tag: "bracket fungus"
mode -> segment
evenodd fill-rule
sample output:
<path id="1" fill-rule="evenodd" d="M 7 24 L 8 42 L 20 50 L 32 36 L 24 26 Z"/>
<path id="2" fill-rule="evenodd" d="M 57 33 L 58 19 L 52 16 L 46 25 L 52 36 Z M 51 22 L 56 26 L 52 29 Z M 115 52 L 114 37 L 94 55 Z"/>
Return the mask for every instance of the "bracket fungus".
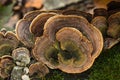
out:
<path id="1" fill-rule="evenodd" d="M 41 61 L 45 64 L 52 69 L 57 69 L 57 68 L 67 73 L 80 73 L 90 68 L 92 65 L 95 59 L 96 58 L 98 57 L 102 49 L 103 45 L 103 40 L 101 32 L 87 21 L 84 17 L 75 15 L 56 15 L 54 16 L 49 18 L 46 22 L 44 26 L 44 29 L 43 36 L 36 39 L 35 45 L 33 50 L 33 54 L 35 58 L 39 61 Z"/>
<path id="2" fill-rule="evenodd" d="M 107 27 L 108 29 L 107 20 L 105 17 L 101 16 L 96 16 L 95 18 L 94 16 L 94 20 L 93 18 L 91 23 L 100 30 L 103 36 L 105 37 L 107 33 Z"/>
<path id="3" fill-rule="evenodd" d="M 21 19 L 21 20 L 17 22 L 16 29 L 17 38 L 26 46 L 28 47 L 32 47 L 34 43 L 33 42 L 33 36 L 30 32 L 29 29 L 30 21 L 29 21 L 25 19 Z"/>
<path id="4" fill-rule="evenodd" d="M 14 61 L 12 57 L 8 55 L 5 55 L 1 57 L 0 60 L 0 77 L 5 78 L 9 77 L 13 67 L 14 67 L 15 63 L 14 65 Z"/>
<path id="5" fill-rule="evenodd" d="M 108 35 L 114 38 L 120 38 L 120 11 L 118 12 L 117 12 L 113 14 L 108 18 L 108 22 L 109 26 L 107 33 Z"/>
<path id="6" fill-rule="evenodd" d="M 35 17 L 31 23 L 30 28 L 31 33 L 32 33 L 37 37 L 44 35 L 43 34 L 43 29 L 44 25 L 49 18 L 57 14 L 55 13 L 42 13 L 40 14 L 36 17 Z"/>
<path id="7" fill-rule="evenodd" d="M 109 18 L 108 16 L 108 26 L 107 35 L 111 38 L 106 38 L 105 41 L 105 48 L 108 49 L 109 49 L 120 42 L 120 12 L 117 12 L 111 15 L 110 16 Z"/>
<path id="8" fill-rule="evenodd" d="M 90 22 L 92 19 L 92 14 L 81 11 L 77 10 L 65 10 L 61 11 L 61 14 L 66 15 L 73 15 L 82 16 L 88 20 Z"/>
<path id="9" fill-rule="evenodd" d="M 8 77 L 12 80 L 28 80 L 33 79 L 44 77 L 49 71 L 48 67 L 51 69 L 58 69 L 64 72 L 69 73 L 81 73 L 89 69 L 93 64 L 95 60 L 100 54 L 104 46 L 104 49 L 109 49 L 115 45 L 116 44 L 120 42 L 120 14 L 119 7 L 117 11 L 117 6 L 115 6 L 115 12 L 113 8 L 107 8 L 110 10 L 108 10 L 101 8 L 96 9 L 95 8 L 93 16 L 92 14 L 76 10 L 64 10 L 42 11 L 38 10 L 36 11 L 32 11 L 26 14 L 23 18 L 24 19 L 19 20 L 16 26 L 16 33 L 4 30 L 4 29 L 0 31 L 0 77 L 4 78 L 8 78 Z M 24 44 L 23 45 L 19 45 L 19 41 L 20 41 Z M 12 56 L 5 56 L 6 54 Z M 11 53 L 13 54 L 8 54 Z"/>
<path id="10" fill-rule="evenodd" d="M 100 30 L 104 38 L 107 34 L 107 30 L 108 26 L 107 21 L 107 16 L 108 14 L 106 9 L 102 8 L 96 8 L 94 11 L 94 16 L 92 17 L 94 17 L 91 22 L 91 24 L 92 24 Z"/>
<path id="11" fill-rule="evenodd" d="M 22 20 L 21 18 L 20 22 L 19 20 L 16 26 L 16 33 L 18 38 L 25 46 L 29 47 L 33 47 L 34 45 L 35 38 L 41 36 L 43 34 L 43 30 L 44 24 L 47 20 L 49 18 L 55 15 L 56 14 L 54 13 L 58 11 L 51 11 L 47 12 L 48 11 L 44 11 L 36 10 L 38 11 L 33 11 L 26 14 L 23 18 Z"/>
<path id="12" fill-rule="evenodd" d="M 109 17 L 108 18 L 108 26 L 107 35 L 111 38 L 106 39 L 106 43 L 104 43 L 108 45 L 106 46 L 110 47 L 107 49 L 109 49 L 114 46 L 114 45 L 119 43 L 120 41 L 120 2 L 118 1 L 112 1 L 107 5 L 108 9 L 108 11 L 107 9 Z"/>
<path id="13" fill-rule="evenodd" d="M 113 14 L 109 15 L 109 13 L 106 9 L 102 8 L 98 8 L 94 10 L 94 17 L 91 22 L 91 24 L 92 24 L 96 27 L 101 31 L 104 38 L 104 49 L 109 49 L 111 48 L 116 44 L 120 42 L 119 36 L 120 36 L 119 32 L 120 34 L 119 23 L 119 18 L 120 14 L 119 16 L 118 13 L 120 12 L 117 12 Z M 117 15 L 115 16 L 116 13 Z"/>
<path id="14" fill-rule="evenodd" d="M 49 69 L 41 62 L 37 62 L 32 64 L 31 64 L 29 68 L 29 72 L 30 76 L 37 77 L 44 77 L 48 72 L 49 74 Z"/>
<path id="15" fill-rule="evenodd" d="M 34 11 L 26 14 L 23 19 L 18 22 L 16 26 L 16 33 L 18 38 L 22 43 L 28 47 L 33 47 L 34 45 L 33 53 L 34 57 L 39 61 L 41 61 L 49 67 L 53 69 L 57 69 L 57 68 L 65 72 L 70 73 L 80 73 L 90 68 L 92 65 L 96 57 L 97 58 L 98 57 L 102 49 L 103 45 L 103 41 L 102 36 L 99 30 L 89 23 L 92 18 L 91 14 L 86 13 L 84 16 L 84 12 L 81 12 L 76 10 L 76 13 L 74 13 L 74 10 L 67 10 L 65 11 Z M 67 47 L 70 46 L 72 47 Z M 35 45 L 34 43 L 35 41 Z M 73 51 L 72 49 L 73 47 Z"/>
<path id="16" fill-rule="evenodd" d="M 9 55 L 9 53 L 11 53 L 13 49 L 14 49 L 19 45 L 19 41 L 16 36 L 16 34 L 10 31 L 6 31 L 2 32 L 1 30 L 0 35 L 0 56 L 2 56 L 6 54 Z"/>
<path id="17" fill-rule="evenodd" d="M 12 56 L 15 61 L 17 65 L 21 66 L 25 66 L 30 63 L 30 54 L 28 49 L 23 47 L 22 47 L 15 49 L 14 51 L 13 49 Z"/>
<path id="18" fill-rule="evenodd" d="M 27 66 L 30 62 L 30 54 L 28 49 L 23 47 L 19 47 L 21 48 L 18 48 L 14 50 L 13 49 L 12 56 L 13 57 L 15 64 L 16 62 L 16 66 L 14 66 L 11 72 L 11 78 L 10 76 L 11 80 L 30 80 L 28 74 L 29 70 Z"/>
<path id="19" fill-rule="evenodd" d="M 29 28 L 30 24 L 35 17 L 43 11 L 36 10 L 38 11 L 32 11 L 26 14 L 25 15 L 23 18 L 24 19 L 19 20 L 16 25 L 16 33 L 18 38 L 25 46 L 29 47 L 33 47 L 34 43 L 34 41 L 33 34 L 30 33 Z"/>
<path id="20" fill-rule="evenodd" d="M 120 27 L 119 22 L 120 24 L 119 20 L 120 22 L 120 16 L 119 7 L 118 10 L 116 10 L 117 6 L 115 8 L 115 12 L 113 7 L 112 10 L 107 11 L 106 9 L 102 8 L 96 8 L 94 11 L 94 17 L 91 22 L 91 24 L 92 24 L 96 27 L 101 31 L 104 38 L 104 49 L 108 49 L 112 48 L 112 47 L 120 42 Z M 113 12 L 111 15 L 111 11 L 113 11 Z M 108 8 L 109 10 L 109 7 Z"/>

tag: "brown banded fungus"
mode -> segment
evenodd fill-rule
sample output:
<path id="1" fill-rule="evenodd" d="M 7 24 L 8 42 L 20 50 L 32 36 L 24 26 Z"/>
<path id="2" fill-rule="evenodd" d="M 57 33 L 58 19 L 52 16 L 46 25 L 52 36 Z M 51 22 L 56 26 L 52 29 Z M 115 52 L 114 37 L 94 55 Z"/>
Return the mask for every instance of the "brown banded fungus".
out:
<path id="1" fill-rule="evenodd" d="M 82 16 L 88 20 L 90 22 L 92 19 L 92 14 L 81 11 L 77 10 L 63 10 L 61 13 L 61 14 L 66 15 L 73 15 Z"/>
<path id="2" fill-rule="evenodd" d="M 120 11 L 116 13 L 111 15 L 108 19 L 109 28 L 108 29 L 107 34 L 113 38 L 120 38 Z"/>
<path id="3" fill-rule="evenodd" d="M 5 78 L 9 77 L 12 70 L 15 64 L 14 65 L 14 61 L 12 57 L 8 55 L 5 55 L 1 57 L 0 60 L 0 77 Z"/>
<path id="4" fill-rule="evenodd" d="M 109 49 L 112 48 L 112 47 L 120 42 L 120 12 L 117 12 L 113 14 L 108 18 L 108 27 L 107 34 L 109 37 L 110 38 L 106 38 L 105 41 L 105 49 Z"/>
<path id="5" fill-rule="evenodd" d="M 16 33 L 18 38 L 25 46 L 29 47 L 33 47 L 34 45 L 35 38 L 41 36 L 43 34 L 43 30 L 44 24 L 47 20 L 49 18 L 55 15 L 56 13 L 53 12 L 55 11 L 46 12 L 48 11 L 42 11 L 36 10 L 38 11 L 33 11 L 26 14 L 23 18 L 24 19 L 22 19 L 17 23 L 16 28 Z"/>
<path id="6" fill-rule="evenodd" d="M 100 8 L 98 8 L 94 10 L 94 17 L 91 22 L 91 24 L 92 24 L 96 27 L 101 31 L 104 38 L 104 49 L 109 49 L 113 47 L 115 45 L 120 42 L 120 38 L 119 40 L 120 36 L 120 28 L 119 24 L 120 12 L 117 12 L 113 14 L 109 15 L 108 11 L 106 9 Z"/>
<path id="7" fill-rule="evenodd" d="M 30 21 L 29 21 L 25 19 L 21 19 L 21 20 L 17 22 L 16 29 L 17 38 L 26 46 L 28 47 L 32 47 L 34 43 L 33 42 L 33 36 L 30 32 L 29 29 Z"/>
<path id="8" fill-rule="evenodd" d="M 7 55 L 11 53 L 13 49 L 14 49 L 19 45 L 19 41 L 14 33 L 10 31 L 1 31 L 0 34 L 0 56 L 2 56 L 6 54 L 7 54 Z"/>
<path id="9" fill-rule="evenodd" d="M 38 10 L 36 11 L 32 11 L 24 15 L 26 16 L 22 17 L 24 18 L 22 19 L 17 22 L 16 29 L 16 33 L 18 38 L 25 46 L 29 47 L 33 47 L 34 43 L 34 37 L 32 33 L 30 32 L 29 28 L 32 21 L 36 16 L 43 12 L 43 11 Z"/>
<path id="10" fill-rule="evenodd" d="M 87 21 L 84 17 L 75 15 L 56 15 L 54 16 L 49 18 L 46 22 L 44 26 L 44 29 L 43 36 L 37 38 L 35 44 L 35 46 L 33 50 L 33 54 L 35 58 L 39 61 L 41 61 L 45 64 L 52 69 L 59 69 L 67 73 L 80 73 L 84 71 L 85 71 L 91 67 L 94 61 L 99 55 L 102 49 L 103 45 L 103 40 L 101 32 Z"/>
<path id="11" fill-rule="evenodd" d="M 109 49 L 120 42 L 120 1 L 111 1 L 111 2 L 107 4 L 107 9 L 109 18 L 108 16 L 108 28 L 107 32 L 108 38 L 105 39 L 105 48 L 106 46 L 108 50 Z"/>
<path id="12" fill-rule="evenodd" d="M 104 37 L 107 35 L 107 30 L 108 26 L 107 21 L 107 10 L 103 8 L 96 8 L 94 11 L 94 16 L 92 17 L 94 17 L 91 22 L 91 24 L 92 24 L 99 29 L 102 33 Z"/>
<path id="13" fill-rule="evenodd" d="M 49 18 L 57 14 L 55 13 L 42 13 L 40 14 L 36 17 L 34 18 L 30 26 L 30 30 L 32 34 L 33 33 L 36 37 L 38 37 L 43 35 L 43 29 L 44 25 Z"/>
<path id="14" fill-rule="evenodd" d="M 94 20 L 93 18 L 91 23 L 100 30 L 103 36 L 105 37 L 107 34 L 107 30 L 108 26 L 107 23 L 107 19 L 105 17 L 101 16 L 99 16 L 95 17 Z"/>
<path id="15" fill-rule="evenodd" d="M 43 77 L 47 74 L 49 73 L 49 69 L 41 62 L 37 62 L 35 63 L 30 65 L 29 69 L 29 73 L 31 77 Z"/>
<path id="16" fill-rule="evenodd" d="M 28 19 L 26 20 L 31 21 L 38 15 L 45 12 L 46 11 L 35 10 L 37 11 L 31 11 L 25 14 L 23 18 L 24 19 Z"/>

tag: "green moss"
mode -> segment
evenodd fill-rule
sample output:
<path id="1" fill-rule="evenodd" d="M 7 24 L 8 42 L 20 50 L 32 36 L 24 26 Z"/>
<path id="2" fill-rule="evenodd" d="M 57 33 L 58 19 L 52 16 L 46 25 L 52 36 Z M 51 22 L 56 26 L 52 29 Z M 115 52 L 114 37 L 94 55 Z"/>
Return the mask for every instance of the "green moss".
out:
<path id="1" fill-rule="evenodd" d="M 51 74 L 48 76 L 47 77 L 45 80 L 64 80 L 63 72 L 57 71 L 53 71 L 52 74 Z"/>
<path id="2" fill-rule="evenodd" d="M 120 44 L 118 44 L 118 45 L 109 50 L 105 51 L 102 52 L 100 56 L 96 60 L 92 68 L 91 67 L 91 72 L 89 76 L 90 79 L 88 80 L 119 80 L 120 78 L 120 73 L 119 75 L 120 71 Z"/>
<path id="3" fill-rule="evenodd" d="M 42 79 L 40 80 L 88 80 L 87 77 L 88 79 L 88 75 L 90 71 L 83 72 L 82 74 L 68 74 L 63 72 L 59 70 L 51 70 L 49 74 L 45 77 Z"/>

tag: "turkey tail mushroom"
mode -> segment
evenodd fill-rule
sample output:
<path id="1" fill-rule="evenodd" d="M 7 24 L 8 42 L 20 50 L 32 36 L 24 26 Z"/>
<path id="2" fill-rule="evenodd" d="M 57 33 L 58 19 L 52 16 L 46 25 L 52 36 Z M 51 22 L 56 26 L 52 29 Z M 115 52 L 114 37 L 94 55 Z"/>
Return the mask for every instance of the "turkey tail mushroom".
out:
<path id="1" fill-rule="evenodd" d="M 17 22 L 16 29 L 16 33 L 18 38 L 25 46 L 29 47 L 33 47 L 34 43 L 34 37 L 32 33 L 31 34 L 29 27 L 30 29 L 30 25 L 34 18 L 38 15 L 46 11 L 35 10 L 37 11 L 32 11 L 25 14 L 23 18 L 24 19 L 22 19 Z"/>
<path id="2" fill-rule="evenodd" d="M 29 47 L 33 47 L 34 46 L 34 42 L 36 37 L 40 37 L 43 33 L 43 29 L 44 25 L 48 18 L 49 18 L 55 15 L 56 13 L 53 12 L 55 11 L 46 12 L 48 11 L 42 11 L 36 10 L 38 11 L 33 11 L 26 14 L 23 18 L 22 20 L 21 18 L 20 22 L 19 20 L 16 26 L 16 33 L 18 38 L 25 46 Z"/>
<path id="3" fill-rule="evenodd" d="M 29 47 L 33 47 L 34 43 L 34 39 L 32 34 L 30 33 L 29 28 L 31 22 L 25 19 L 21 19 L 21 20 L 17 22 L 16 29 L 16 33 L 18 38 L 25 46 Z"/>
<path id="4" fill-rule="evenodd" d="M 63 71 L 69 73 L 71 73 L 73 71 L 75 73 L 82 72 L 84 71 L 91 66 L 92 66 L 93 62 L 93 60 L 91 54 L 93 50 L 93 47 L 91 42 L 84 36 L 82 34 L 80 31 L 74 28 L 66 27 L 65 27 L 61 29 L 56 33 L 56 38 L 60 43 L 61 52 L 60 50 L 58 54 L 58 58 L 59 64 L 60 64 L 58 68 Z"/>
<path id="5" fill-rule="evenodd" d="M 6 54 L 8 55 L 8 54 L 12 52 L 12 50 L 16 48 L 19 44 L 19 41 L 14 33 L 10 31 L 6 31 L 8 32 L 0 32 L 0 56 L 2 56 Z"/>
<path id="6" fill-rule="evenodd" d="M 5 55 L 1 57 L 0 60 L 0 77 L 5 78 L 9 77 L 12 70 L 14 66 L 15 66 L 14 61 L 12 57 L 8 55 Z"/>
<path id="7" fill-rule="evenodd" d="M 94 48 L 92 55 L 95 59 L 98 55 L 99 51 L 103 50 L 102 49 L 103 42 L 102 44 L 103 39 L 100 31 L 92 25 L 84 18 L 80 16 L 70 15 L 55 15 L 57 16 L 52 16 L 54 17 L 49 18 L 45 24 L 44 29 L 44 34 L 42 35 L 48 36 L 50 40 L 54 40 L 53 41 L 55 40 L 55 35 L 57 31 L 64 27 L 73 27 L 79 30 L 80 31 L 91 41 Z M 97 47 L 100 46 L 99 48 Z"/>
<path id="8" fill-rule="evenodd" d="M 30 77 L 31 75 L 33 78 L 36 77 L 43 77 L 47 74 L 49 73 L 49 69 L 42 63 L 41 62 L 37 62 L 35 63 L 30 65 L 29 70 Z"/>
<path id="9" fill-rule="evenodd" d="M 24 19 L 28 19 L 26 20 L 31 21 L 38 15 L 45 12 L 46 11 L 35 10 L 37 11 L 31 11 L 25 14 L 23 18 Z"/>
<path id="10" fill-rule="evenodd" d="M 57 69 L 57 68 L 67 73 L 80 73 L 84 71 L 85 71 L 91 67 L 95 59 L 96 58 L 98 57 L 103 47 L 103 40 L 101 32 L 87 21 L 86 19 L 80 16 L 72 15 L 56 15 L 48 19 L 44 26 L 44 29 L 43 36 L 36 39 L 35 46 L 33 50 L 33 54 L 35 58 L 39 61 L 41 61 L 46 64 L 46 65 L 52 69 Z"/>
<path id="11" fill-rule="evenodd" d="M 64 15 L 73 15 L 82 16 L 88 20 L 90 22 L 92 19 L 92 14 L 81 11 L 77 10 L 63 10 L 61 13 Z"/>
<path id="12" fill-rule="evenodd" d="M 109 49 L 112 48 L 112 47 L 120 42 L 120 12 L 117 12 L 113 14 L 108 18 L 108 26 L 107 35 L 111 37 L 110 38 L 106 38 L 105 41 L 104 45 L 105 49 Z"/>
<path id="13" fill-rule="evenodd" d="M 108 19 L 108 25 L 109 25 L 107 33 L 108 35 L 114 38 L 120 38 L 120 12 L 118 12 L 116 13 L 111 15 Z"/>
<path id="14" fill-rule="evenodd" d="M 30 26 L 30 30 L 32 34 L 33 33 L 36 37 L 38 37 L 43 35 L 43 29 L 44 25 L 49 18 L 57 14 L 55 13 L 42 13 L 40 14 L 36 17 L 34 18 Z"/>
<path id="15" fill-rule="evenodd" d="M 113 47 L 115 45 L 120 42 L 118 37 L 117 39 L 114 38 L 118 35 L 120 35 L 119 32 L 120 34 L 119 25 L 119 15 L 116 15 L 116 17 L 112 15 L 114 15 L 113 13 L 111 16 L 107 16 L 109 15 L 109 11 L 105 10 L 107 9 L 101 8 L 96 8 L 94 11 L 94 17 L 91 22 L 91 24 L 92 24 L 96 27 L 101 31 L 104 38 L 104 49 L 109 49 Z M 119 26 L 116 26 L 117 25 Z"/>
<path id="16" fill-rule="evenodd" d="M 101 16 L 96 16 L 96 18 L 95 16 L 91 22 L 91 24 L 92 24 L 101 31 L 102 35 L 105 37 L 107 34 L 107 30 L 108 26 L 107 23 L 107 19 L 105 17 Z"/>
<path id="17" fill-rule="evenodd" d="M 60 13 L 62 11 L 56 10 L 51 11 L 53 10 L 50 11 L 46 11 L 34 10 L 36 11 L 31 11 L 25 14 L 23 18 L 24 19 L 28 19 L 26 20 L 31 21 L 40 14 L 43 13 Z"/>
<path id="18" fill-rule="evenodd" d="M 94 16 L 93 17 L 95 18 L 92 19 L 91 24 L 92 24 L 99 29 L 104 37 L 107 35 L 107 30 L 108 26 L 107 21 L 107 17 L 108 13 L 107 15 L 107 10 L 103 8 L 96 8 L 94 11 Z"/>

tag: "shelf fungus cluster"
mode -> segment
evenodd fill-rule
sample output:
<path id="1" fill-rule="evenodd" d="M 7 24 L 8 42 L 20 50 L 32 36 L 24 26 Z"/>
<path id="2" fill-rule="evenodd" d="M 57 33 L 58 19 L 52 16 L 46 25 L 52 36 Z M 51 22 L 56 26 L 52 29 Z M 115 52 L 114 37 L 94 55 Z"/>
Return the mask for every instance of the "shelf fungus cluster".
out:
<path id="1" fill-rule="evenodd" d="M 92 14 L 76 10 L 68 10 L 40 11 L 41 10 L 33 11 L 28 13 L 19 21 L 18 22 L 16 26 L 15 33 L 7 31 L 3 28 L 0 32 L 0 77 L 5 78 L 3 79 L 18 80 L 34 80 L 39 77 L 43 77 L 47 74 L 49 73 L 49 68 L 52 69 L 58 69 L 64 72 L 69 73 L 81 73 L 89 69 L 93 64 L 95 60 L 100 54 L 103 49 L 109 49 L 115 45 L 116 44 L 120 42 L 120 13 L 119 8 L 115 7 L 115 11 L 111 6 L 113 4 L 109 4 L 108 6 L 108 10 L 101 8 L 96 9 L 95 8 L 93 16 Z"/>
<path id="2" fill-rule="evenodd" d="M 108 49 L 112 48 L 112 47 L 120 42 L 120 7 L 119 9 L 120 2 L 117 2 L 113 1 L 111 2 L 107 5 L 108 9 L 100 8 L 94 10 L 94 13 L 93 18 L 91 22 L 91 24 L 92 24 L 98 28 L 102 33 L 104 38 L 104 49 Z M 113 7 L 114 5 L 114 9 Z"/>
<path id="3" fill-rule="evenodd" d="M 32 54 L 37 61 L 43 63 L 52 69 L 59 69 L 67 73 L 80 73 L 85 71 L 91 67 L 94 61 L 99 55 L 102 50 L 103 46 L 103 38 L 101 32 L 94 26 L 90 24 L 90 20 L 92 19 L 92 15 L 91 14 L 79 11 L 75 10 L 77 11 L 67 10 L 69 11 L 34 11 L 26 14 L 23 18 L 23 19 L 18 22 L 16 27 L 16 31 L 18 39 L 24 44 L 29 47 L 32 48 Z"/>

